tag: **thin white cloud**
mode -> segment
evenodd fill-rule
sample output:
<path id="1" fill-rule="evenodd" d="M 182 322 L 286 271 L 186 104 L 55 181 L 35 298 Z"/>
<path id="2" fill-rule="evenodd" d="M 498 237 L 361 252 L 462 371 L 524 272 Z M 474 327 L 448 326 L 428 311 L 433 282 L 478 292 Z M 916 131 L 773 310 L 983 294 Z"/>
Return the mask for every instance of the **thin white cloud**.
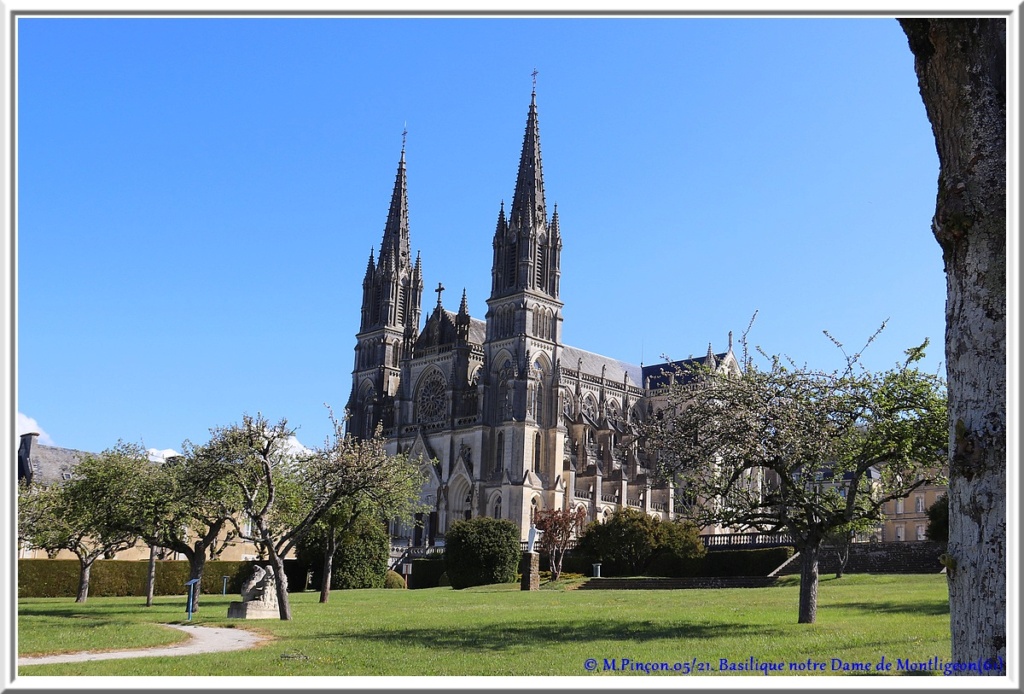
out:
<path id="1" fill-rule="evenodd" d="M 147 449 L 148 459 L 152 462 L 161 463 L 165 462 L 168 458 L 181 456 L 182 455 L 173 449 L 166 449 L 160 450 L 152 448 Z"/>
<path id="2" fill-rule="evenodd" d="M 52 446 L 56 445 L 52 438 L 40 426 L 36 420 L 26 415 L 19 411 L 17 414 L 16 428 L 18 437 L 26 433 L 38 433 L 39 435 L 37 442 L 43 445 Z"/>

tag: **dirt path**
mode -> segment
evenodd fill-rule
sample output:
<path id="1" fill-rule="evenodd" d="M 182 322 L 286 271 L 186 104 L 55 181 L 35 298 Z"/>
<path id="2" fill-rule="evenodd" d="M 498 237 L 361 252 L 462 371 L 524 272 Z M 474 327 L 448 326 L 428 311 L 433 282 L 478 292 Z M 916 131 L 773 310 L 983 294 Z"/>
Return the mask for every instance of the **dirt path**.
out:
<path id="1" fill-rule="evenodd" d="M 164 625 L 186 632 L 192 638 L 181 643 L 171 645 L 131 650 L 92 652 L 87 651 L 52 655 L 18 657 L 18 667 L 39 664 L 81 662 L 99 660 L 165 656 L 177 656 L 246 649 L 255 646 L 265 638 L 244 629 L 207 627 L 194 625 L 170 625 Z"/>

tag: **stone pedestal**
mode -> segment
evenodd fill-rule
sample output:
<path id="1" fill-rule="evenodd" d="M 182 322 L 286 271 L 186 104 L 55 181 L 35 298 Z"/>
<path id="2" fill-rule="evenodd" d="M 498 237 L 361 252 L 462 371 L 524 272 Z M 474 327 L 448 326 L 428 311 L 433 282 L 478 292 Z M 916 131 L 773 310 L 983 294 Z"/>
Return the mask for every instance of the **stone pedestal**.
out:
<path id="1" fill-rule="evenodd" d="M 280 612 L 277 606 L 269 607 L 264 603 L 260 602 L 236 602 L 230 602 L 227 617 L 230 619 L 280 619 Z"/>
<path id="2" fill-rule="evenodd" d="M 522 553 L 520 569 L 522 575 L 521 584 L 521 590 L 528 591 L 539 590 L 539 553 L 526 551 Z"/>

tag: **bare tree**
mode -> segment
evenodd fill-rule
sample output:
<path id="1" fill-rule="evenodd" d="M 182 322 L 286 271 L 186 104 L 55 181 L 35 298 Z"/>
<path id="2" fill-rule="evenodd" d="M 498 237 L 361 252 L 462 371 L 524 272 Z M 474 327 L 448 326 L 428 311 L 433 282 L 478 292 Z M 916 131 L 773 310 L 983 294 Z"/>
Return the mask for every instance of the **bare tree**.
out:
<path id="1" fill-rule="evenodd" d="M 942 249 L 947 282 L 946 323 L 946 356 L 949 397 L 949 543 L 945 560 L 949 585 L 953 660 L 960 662 L 992 661 L 1006 656 L 1006 40 L 1006 19 L 900 19 L 912 51 L 921 94 L 934 134 L 940 166 L 937 201 L 931 230 Z"/>

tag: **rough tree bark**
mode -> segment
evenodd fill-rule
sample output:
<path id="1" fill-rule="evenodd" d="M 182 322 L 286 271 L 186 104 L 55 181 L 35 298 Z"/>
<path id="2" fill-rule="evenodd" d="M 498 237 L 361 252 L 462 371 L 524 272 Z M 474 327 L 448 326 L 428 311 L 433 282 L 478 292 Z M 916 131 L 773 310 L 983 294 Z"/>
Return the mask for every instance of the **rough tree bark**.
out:
<path id="1" fill-rule="evenodd" d="M 948 552 L 944 558 L 950 594 L 952 660 L 959 662 L 989 661 L 1006 656 L 1006 225 L 1006 19 L 926 19 L 900 21 L 915 59 L 915 71 L 936 142 L 940 168 L 933 232 L 942 249 L 947 279 L 946 348 L 950 434 L 950 520 Z M 994 669 L 980 674 L 1005 674 Z"/>

